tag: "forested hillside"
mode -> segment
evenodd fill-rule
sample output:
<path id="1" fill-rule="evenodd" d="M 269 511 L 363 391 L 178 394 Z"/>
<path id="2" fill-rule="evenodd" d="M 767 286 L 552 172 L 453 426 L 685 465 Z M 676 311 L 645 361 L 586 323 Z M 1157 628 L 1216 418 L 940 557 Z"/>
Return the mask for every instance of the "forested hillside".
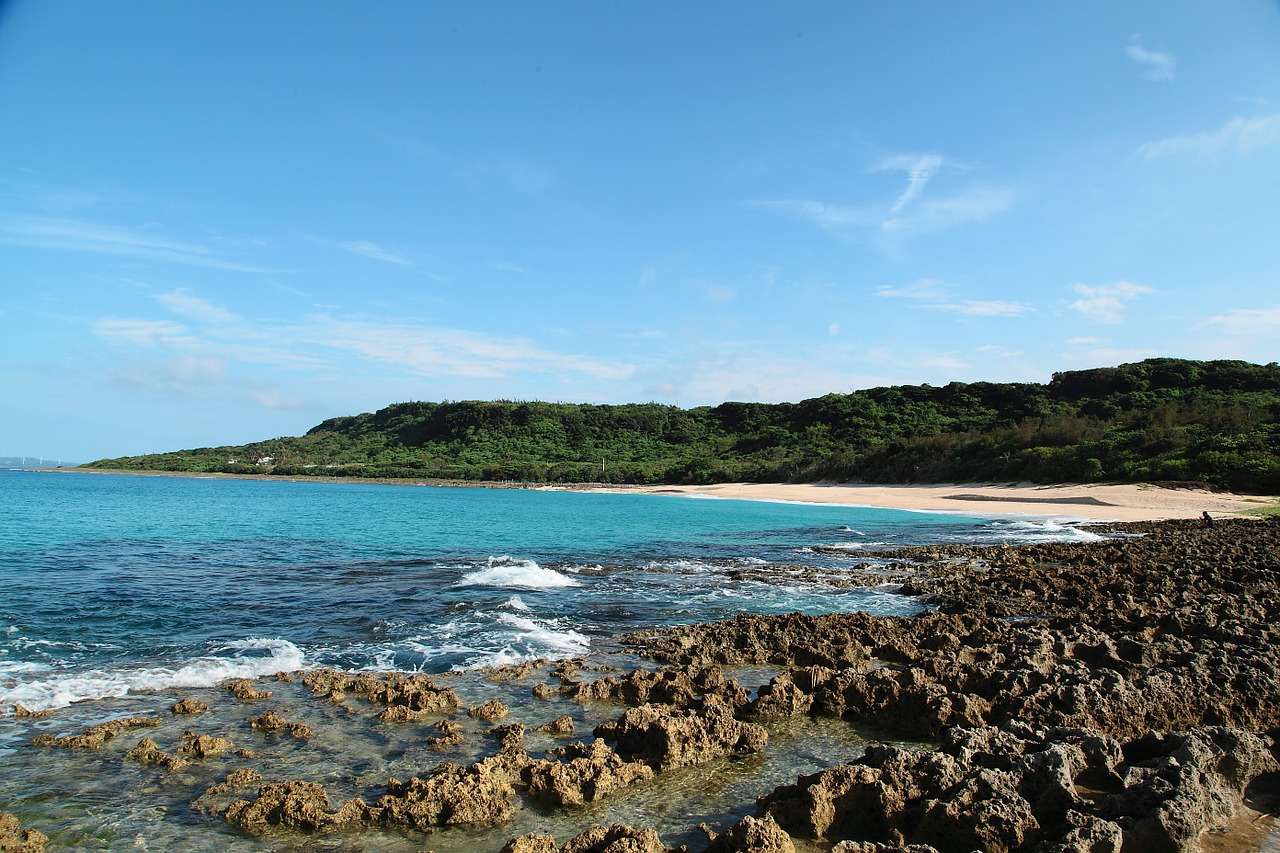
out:
<path id="1" fill-rule="evenodd" d="M 598 405 L 533 402 L 408 402 L 363 414 L 326 420 L 301 436 L 233 446 L 97 461 L 88 467 L 137 470 L 549 482 L 690 483 L 835 479 L 888 483 L 1000 481 L 1064 482 L 1198 480 L 1245 492 L 1280 493 L 1280 365 L 1159 358 L 1116 367 L 1056 373 L 1049 383 L 974 383 L 886 387 L 778 404 L 728 402 L 689 410 L 657 404 Z"/>

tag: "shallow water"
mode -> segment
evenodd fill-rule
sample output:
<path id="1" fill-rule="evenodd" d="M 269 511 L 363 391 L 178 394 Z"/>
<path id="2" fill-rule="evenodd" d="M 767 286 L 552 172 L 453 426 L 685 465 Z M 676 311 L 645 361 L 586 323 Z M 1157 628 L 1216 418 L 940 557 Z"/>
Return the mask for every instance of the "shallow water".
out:
<path id="1" fill-rule="evenodd" d="M 441 760 L 472 761 L 496 747 L 468 717 L 468 739 L 455 755 L 426 748 L 424 727 L 382 727 L 367 706 L 352 714 L 311 698 L 300 685 L 271 685 L 277 695 L 261 707 L 240 707 L 213 686 L 228 677 L 253 677 L 314 666 L 445 673 L 468 705 L 496 696 L 513 705 L 513 720 L 535 726 L 567 712 L 584 734 L 622 709 L 531 700 L 531 683 L 494 685 L 470 671 L 479 666 L 617 652 L 617 632 L 726 618 L 738 613 L 863 611 L 911 615 L 921 606 L 892 587 L 836 588 L 832 584 L 871 548 L 951 542 L 1018 542 L 1098 538 L 1068 521 L 941 515 L 878 509 L 639 495 L 0 471 L 0 805 L 69 849 L 263 850 L 496 850 L 515 833 L 549 830 L 559 838 L 597 819 L 658 827 L 667 844 L 703 842 L 687 835 L 698 822 L 731 822 L 776 784 L 856 755 L 863 740 L 843 722 L 777 724 L 767 753 L 672 773 L 614 796 L 583 816 L 525 809 L 516 823 L 476 835 L 455 830 L 432 835 L 385 833 L 250 840 L 188 805 L 205 788 L 244 762 L 214 758 L 173 775 L 121 760 L 143 735 L 170 752 L 187 725 L 246 744 L 274 769 L 267 781 L 300 778 L 325 784 L 336 804 L 350 795 L 376 798 L 376 785 L 427 771 Z M 126 732 L 98 751 L 35 749 L 26 744 L 37 732 L 72 733 L 94 722 L 134 714 L 159 714 L 165 722 L 156 730 Z M 246 720 L 270 707 L 317 726 L 317 737 L 306 744 L 249 730 Z M 178 694 L 219 696 L 214 710 L 193 720 L 167 714 Z M 13 704 L 61 710 L 43 721 L 12 717 Z M 551 746 L 530 741 L 531 754 Z"/>

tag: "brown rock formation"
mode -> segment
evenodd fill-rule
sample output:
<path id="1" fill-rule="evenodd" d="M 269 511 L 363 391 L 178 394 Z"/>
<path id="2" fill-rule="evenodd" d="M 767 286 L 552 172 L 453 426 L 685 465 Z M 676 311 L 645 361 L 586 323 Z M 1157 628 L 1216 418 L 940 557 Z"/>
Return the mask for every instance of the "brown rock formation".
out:
<path id="1" fill-rule="evenodd" d="M 290 722 L 274 711 L 269 711 L 250 720 L 251 728 L 269 733 L 286 732 L 296 739 L 307 740 L 313 736 L 314 732 L 308 724 L 300 722 Z"/>
<path id="2" fill-rule="evenodd" d="M 22 829 L 18 820 L 11 814 L 4 812 L 0 812 L 0 851 L 7 853 L 43 853 L 47 848 L 48 838 L 37 830 L 31 829 Z"/>
<path id="3" fill-rule="evenodd" d="M 579 807 L 601 799 L 613 791 L 636 782 L 653 778 L 654 770 L 645 763 L 626 761 L 601 740 L 596 739 L 589 746 L 578 742 L 553 750 L 552 754 L 564 761 L 540 760 L 534 761 L 523 771 L 530 799 L 555 806 Z"/>
<path id="4" fill-rule="evenodd" d="M 272 694 L 272 690 L 261 691 L 257 689 L 253 680 L 249 679 L 237 679 L 226 682 L 223 686 L 236 699 L 246 702 L 259 701 L 269 698 Z"/>
<path id="5" fill-rule="evenodd" d="M 202 702 L 189 698 L 183 698 L 174 704 L 171 708 L 171 713 L 178 715 L 189 715 L 203 713 L 209 711 L 209 706 Z"/>
<path id="6" fill-rule="evenodd" d="M 57 737 L 47 734 L 38 735 L 30 742 L 35 746 L 54 746 L 63 748 L 82 749 L 96 748 L 115 738 L 120 732 L 131 728 L 159 726 L 162 722 L 161 718 L 141 717 L 130 717 L 100 723 L 87 728 L 82 734 Z"/>
<path id="7" fill-rule="evenodd" d="M 731 753 L 760 751 L 768 741 L 768 733 L 762 726 L 736 720 L 731 708 L 713 694 L 703 700 L 701 708 L 684 710 L 662 705 L 645 705 L 627 710 L 619 720 L 595 728 L 595 736 L 614 743 L 617 753 L 629 761 L 641 761 L 659 771 L 702 763 Z"/>
<path id="8" fill-rule="evenodd" d="M 503 703 L 496 699 L 493 699 L 478 706 L 470 707 L 467 712 L 469 716 L 490 722 L 495 722 L 505 718 L 510 714 L 509 710 Z"/>

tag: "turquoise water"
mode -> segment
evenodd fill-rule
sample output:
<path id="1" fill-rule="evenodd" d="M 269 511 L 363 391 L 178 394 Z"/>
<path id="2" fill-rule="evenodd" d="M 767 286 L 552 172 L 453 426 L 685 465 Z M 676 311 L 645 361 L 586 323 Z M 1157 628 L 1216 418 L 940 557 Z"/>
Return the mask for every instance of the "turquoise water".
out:
<path id="1" fill-rule="evenodd" d="M 765 583 L 754 570 L 804 565 L 835 575 L 861 561 L 860 550 L 883 545 L 1089 537 L 1063 523 L 916 513 L 879 509 L 649 495 L 8 471 L 0 472 L 0 708 L 7 714 L 16 701 L 36 710 L 138 690 L 209 685 L 222 679 L 318 665 L 437 672 L 543 657 L 574 656 L 611 647 L 610 636 L 626 630 L 725 618 L 739 612 L 842 611 L 907 614 L 920 608 L 888 587 L 839 589 L 815 579 Z"/>
<path id="2" fill-rule="evenodd" d="M 616 644 L 619 631 L 731 617 L 738 612 L 839 611 L 910 614 L 921 607 L 891 586 L 840 589 L 839 578 L 875 547 L 946 542 L 1012 542 L 1097 538 L 1061 519 L 966 517 L 859 508 L 641 495 L 0 471 L 0 808 L 51 837 L 52 849 L 76 851 L 152 850 L 237 853 L 390 853 L 495 851 L 517 833 L 549 832 L 562 842 L 594 823 L 626 822 L 657 829 L 668 844 L 706 845 L 697 823 L 730 826 L 771 788 L 861 753 L 864 736 L 843 721 L 799 719 L 769 723 L 770 743 L 764 753 L 716 760 L 619 791 L 581 811 L 545 809 L 519 795 L 518 815 L 510 824 L 427 833 L 373 829 L 313 835 L 291 832 L 252 838 L 191 804 L 232 770 L 253 767 L 272 782 L 297 779 L 322 783 L 335 803 L 352 795 L 374 802 L 389 779 L 424 774 L 441 761 L 471 763 L 497 750 L 487 724 L 459 710 L 448 715 L 466 731 L 462 745 L 427 747 L 433 721 L 383 725 L 368 702 L 331 703 L 297 682 L 260 681 L 273 695 L 260 703 L 232 701 L 218 682 L 314 666 L 428 671 L 456 690 L 464 707 L 498 698 L 512 709 L 511 720 L 533 727 L 568 714 L 582 739 L 621 711 L 608 703 L 533 698 L 533 685 L 555 679 L 546 665 L 515 681 L 494 683 L 478 667 L 535 658 L 590 656 L 591 665 L 630 669 L 645 664 Z M 196 762 L 178 773 L 140 764 L 124 756 L 144 734 L 172 753 L 188 728 L 229 739 L 248 751 Z M 153 716 L 160 724 L 89 750 L 34 747 L 35 734 L 73 734 L 96 722 L 127 716 Z M 314 727 L 316 736 L 306 743 L 253 730 L 248 719 L 268 708 Z M 752 689 L 772 676 L 769 667 L 736 667 L 727 673 Z M 191 719 L 168 712 L 178 696 L 206 702 L 210 710 Z M 557 744 L 551 736 L 532 733 L 526 747 L 535 756 Z M 13 704 L 58 711 L 49 717 L 16 717 Z"/>

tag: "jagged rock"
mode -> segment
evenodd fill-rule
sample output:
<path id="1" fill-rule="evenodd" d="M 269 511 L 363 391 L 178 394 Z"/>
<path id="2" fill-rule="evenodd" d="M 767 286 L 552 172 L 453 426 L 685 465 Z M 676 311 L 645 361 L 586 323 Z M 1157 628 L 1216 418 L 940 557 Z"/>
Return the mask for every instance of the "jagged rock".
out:
<path id="1" fill-rule="evenodd" d="M 171 713 L 178 715 L 189 715 L 207 712 L 209 708 L 208 704 L 189 698 L 183 698 L 174 704 L 171 708 Z"/>
<path id="2" fill-rule="evenodd" d="M 795 847 L 789 835 L 781 829 L 773 818 L 766 814 L 763 818 L 758 818 L 748 815 L 732 827 L 712 839 L 710 844 L 706 849 L 706 853 L 795 853 Z"/>
<path id="3" fill-rule="evenodd" d="M 682 708 L 688 707 L 701 697 L 713 694 L 736 709 L 749 701 L 749 693 L 734 680 L 725 681 L 719 665 L 679 668 L 666 668 L 656 671 L 636 670 L 621 678 L 607 676 L 591 682 L 570 682 L 559 692 L 577 701 L 619 701 L 635 706 L 646 704 L 664 704 Z"/>
<path id="4" fill-rule="evenodd" d="M 182 733 L 183 745 L 178 749 L 178 754 L 185 757 L 196 759 L 203 759 L 227 754 L 234 750 L 234 744 L 229 740 L 220 737 L 209 735 L 200 735 L 190 731 Z"/>
<path id="5" fill-rule="evenodd" d="M 52 715 L 53 711 L 49 709 L 38 711 L 29 710 L 20 703 L 14 703 L 13 708 L 15 718 L 20 718 L 41 719 Z"/>
<path id="6" fill-rule="evenodd" d="M 561 715 L 554 720 L 541 726 L 537 727 L 537 731 L 557 736 L 572 736 L 575 732 L 575 727 L 572 718 L 567 715 Z"/>
<path id="7" fill-rule="evenodd" d="M 542 700 L 549 700 L 559 694 L 558 689 L 547 683 L 539 683 L 532 688 L 532 695 L 536 698 Z"/>
<path id="8" fill-rule="evenodd" d="M 770 682 L 759 689 L 757 698 L 751 701 L 744 713 L 749 719 L 779 719 L 808 714 L 813 704 L 813 695 L 796 684 L 793 674 L 788 672 L 774 677 Z"/>
<path id="9" fill-rule="evenodd" d="M 499 853 L 559 853 L 559 848 L 553 836 L 535 833 L 531 833 L 508 840 Z"/>
<path id="10" fill-rule="evenodd" d="M 224 688 L 237 700 L 248 702 L 265 700 L 272 695 L 272 691 L 261 691 L 257 689 L 253 680 L 249 679 L 237 679 L 224 683 Z"/>
<path id="11" fill-rule="evenodd" d="M 706 696 L 700 709 L 683 710 L 661 705 L 646 705 L 630 709 L 617 721 L 598 726 L 594 731 L 597 737 L 616 744 L 615 750 L 627 760 L 644 762 L 659 771 L 702 763 L 731 753 L 754 752 L 763 749 L 768 739 L 768 732 L 759 725 L 738 721 L 729 707 L 716 696 Z"/>
<path id="12" fill-rule="evenodd" d="M 141 717 L 130 717 L 100 723 L 87 728 L 82 734 L 57 737 L 47 734 L 38 735 L 30 741 L 33 746 L 55 746 L 63 748 L 86 749 L 100 747 L 123 731 L 130 728 L 159 726 L 162 722 L 161 718 Z"/>
<path id="13" fill-rule="evenodd" d="M 641 762 L 626 761 L 601 740 L 594 740 L 589 746 L 578 742 L 554 749 L 551 753 L 566 761 L 535 760 L 524 770 L 524 779 L 528 786 L 528 794 L 531 799 L 556 806 L 579 807 L 602 798 L 611 792 L 636 782 L 653 778 L 654 772 L 651 767 Z"/>
<path id="14" fill-rule="evenodd" d="M 937 849 L 931 846 L 912 844 L 906 845 L 890 843 L 847 841 L 841 841 L 832 848 L 832 853 L 940 853 Z"/>
<path id="15" fill-rule="evenodd" d="M 1103 817 L 1114 821 L 1124 831 L 1125 845 L 1153 851 L 1188 851 L 1196 848 L 1201 831 L 1224 824 L 1240 805 L 1245 787 L 1259 775 L 1280 769 L 1268 746 L 1258 736 L 1236 729 L 1216 727 L 1163 735 L 1153 733 L 1124 747 L 1130 759 L 1124 791 L 1107 797 L 1099 810 Z"/>
<path id="16" fill-rule="evenodd" d="M 308 724 L 300 722 L 290 722 L 274 711 L 269 711 L 250 720 L 251 729 L 273 733 L 286 732 L 296 739 L 307 740 L 313 736 L 314 732 Z"/>
<path id="17" fill-rule="evenodd" d="M 224 813 L 225 819 L 252 834 L 262 834 L 276 828 L 286 828 L 312 831 L 329 829 L 367 822 L 370 818 L 370 808 L 362 801 L 357 799 L 347 800 L 337 811 L 331 811 L 327 792 L 319 784 L 303 781 L 293 781 L 284 783 L 262 785 L 255 801 L 239 800 L 231 804 Z"/>
<path id="18" fill-rule="evenodd" d="M 318 669 L 308 673 L 304 681 L 315 696 L 326 696 L 331 702 L 340 703 L 349 692 L 362 696 L 372 703 L 384 705 L 384 710 L 377 716 L 381 722 L 413 722 L 456 709 L 460 703 L 453 689 L 439 687 L 427 674 L 386 673 L 377 675 L 369 673 L 351 674 L 329 669 Z"/>
<path id="19" fill-rule="evenodd" d="M 436 747 L 444 747 L 455 746 L 464 742 L 464 728 L 459 724 L 449 719 L 442 719 L 433 726 L 442 734 L 426 738 L 428 745 Z"/>
<path id="20" fill-rule="evenodd" d="M 443 763 L 424 779 L 415 777 L 403 783 L 393 779 L 387 783 L 387 793 L 376 801 L 376 820 L 380 825 L 416 828 L 462 825 L 483 826 L 505 823 L 515 818 L 514 789 L 505 773 L 497 772 L 482 763 L 469 768 L 451 763 Z"/>
<path id="21" fill-rule="evenodd" d="M 506 718 L 509 714 L 509 710 L 503 703 L 496 699 L 493 699 L 480 705 L 469 708 L 467 714 L 472 717 L 490 722 L 494 722 Z"/>
<path id="22" fill-rule="evenodd" d="M 191 809 L 203 813 L 224 812 L 231 802 L 224 802 L 226 795 L 248 788 L 260 786 L 263 780 L 258 772 L 250 768 L 242 768 L 231 773 L 220 783 L 216 783 L 207 787 L 201 796 L 191 803 Z"/>
<path id="23" fill-rule="evenodd" d="M 614 825 L 610 827 L 594 826 L 571 839 L 562 846 L 561 853 L 675 853 L 663 845 L 657 832 L 648 828 L 637 828 L 626 825 Z"/>
<path id="24" fill-rule="evenodd" d="M 526 728 L 523 724 L 514 723 L 500 726 L 490 729 L 488 733 L 494 736 L 498 740 L 500 751 L 505 752 L 518 751 L 523 753 Z"/>
<path id="25" fill-rule="evenodd" d="M 47 848 L 48 838 L 39 831 L 32 829 L 22 829 L 20 824 L 16 817 L 6 812 L 0 812 L 0 851 L 7 853 L 43 853 Z"/>

